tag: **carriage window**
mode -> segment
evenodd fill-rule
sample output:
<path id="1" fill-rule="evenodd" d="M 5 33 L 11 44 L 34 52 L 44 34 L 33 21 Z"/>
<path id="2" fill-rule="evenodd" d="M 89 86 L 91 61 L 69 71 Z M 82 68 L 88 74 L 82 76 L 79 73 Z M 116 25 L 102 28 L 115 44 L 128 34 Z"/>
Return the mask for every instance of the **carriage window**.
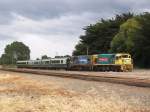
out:
<path id="1" fill-rule="evenodd" d="M 60 64 L 60 60 L 57 60 L 57 63 Z"/>
<path id="2" fill-rule="evenodd" d="M 19 62 L 16 64 L 26 64 L 26 62 Z"/>
<path id="3" fill-rule="evenodd" d="M 38 64 L 38 62 L 34 62 L 34 64 Z"/>
<path id="4" fill-rule="evenodd" d="M 123 58 L 128 58 L 130 56 L 126 55 L 122 55 Z"/>
<path id="5" fill-rule="evenodd" d="M 60 64 L 60 60 L 55 60 L 51 61 L 52 63 L 53 64 Z"/>
<path id="6" fill-rule="evenodd" d="M 49 61 L 46 61 L 45 64 L 49 64 Z"/>
<path id="7" fill-rule="evenodd" d="M 117 56 L 116 59 L 117 60 L 120 58 Z"/>

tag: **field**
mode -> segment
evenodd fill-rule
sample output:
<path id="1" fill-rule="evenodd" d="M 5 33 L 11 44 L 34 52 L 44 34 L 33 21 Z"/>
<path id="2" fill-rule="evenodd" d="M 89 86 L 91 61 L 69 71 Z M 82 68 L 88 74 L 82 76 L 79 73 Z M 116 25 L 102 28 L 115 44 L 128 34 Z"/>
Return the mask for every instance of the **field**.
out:
<path id="1" fill-rule="evenodd" d="M 43 76 L 23 73 L 19 73 L 9 72 L 0 71 L 0 112 L 150 112 L 150 88 L 144 88 L 131 86 L 127 86 L 119 84 L 114 84 L 102 82 L 86 81 L 74 79 L 61 78 L 49 76 Z"/>

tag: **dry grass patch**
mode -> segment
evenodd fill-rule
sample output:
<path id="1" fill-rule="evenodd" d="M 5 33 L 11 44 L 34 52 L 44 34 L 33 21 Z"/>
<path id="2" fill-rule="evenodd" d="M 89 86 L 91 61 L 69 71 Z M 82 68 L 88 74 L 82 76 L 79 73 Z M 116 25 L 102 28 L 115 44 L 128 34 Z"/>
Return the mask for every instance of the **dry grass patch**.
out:
<path id="1" fill-rule="evenodd" d="M 38 82 L 35 80 L 28 79 L 20 76 L 12 76 L 7 74 L 5 75 L 1 75 L 0 78 L 0 93 L 5 93 L 9 94 L 10 93 L 25 94 L 30 95 L 28 94 L 44 95 L 56 95 L 54 94 L 58 95 L 69 96 L 76 95 L 63 89 L 58 87 L 55 85 L 50 83 L 46 84 L 41 84 L 43 83 Z"/>
<path id="2" fill-rule="evenodd" d="M 79 93 L 72 91 L 68 91 L 64 89 L 59 87 L 52 83 L 43 83 L 20 76 L 4 74 L 0 76 L 0 112 L 149 112 L 148 108 L 138 105 L 132 105 L 128 104 L 128 102 L 123 101 L 115 94 L 114 94 L 109 98 L 105 98 L 100 96 L 94 95 L 91 94 L 91 92 L 87 93 Z M 135 102 L 139 102 L 136 99 L 135 100 Z"/>
<path id="3" fill-rule="evenodd" d="M 113 99 L 109 99 L 109 100 L 101 98 L 95 98 L 88 96 L 86 96 L 86 99 L 84 96 L 76 97 L 69 98 L 61 96 L 52 96 L 46 95 L 38 97 L 32 97 L 26 96 L 20 95 L 22 96 L 18 96 L 12 97 L 5 96 L 2 98 L 0 98 L 0 111 L 3 112 L 149 112 L 150 110 L 146 109 L 148 108 L 143 108 L 130 106 L 126 103 L 121 101 L 117 101 Z"/>

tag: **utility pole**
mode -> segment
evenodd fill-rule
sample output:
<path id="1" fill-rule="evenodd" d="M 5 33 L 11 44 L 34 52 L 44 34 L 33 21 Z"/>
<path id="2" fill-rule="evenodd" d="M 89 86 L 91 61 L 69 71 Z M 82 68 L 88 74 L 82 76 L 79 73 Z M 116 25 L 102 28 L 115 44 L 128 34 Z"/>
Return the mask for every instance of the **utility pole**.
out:
<path id="1" fill-rule="evenodd" d="M 87 57 L 89 53 L 89 47 L 87 45 Z"/>
<path id="2" fill-rule="evenodd" d="M 16 51 L 13 51 L 12 58 L 12 63 L 13 65 L 15 60 L 16 61 L 18 57 Z"/>

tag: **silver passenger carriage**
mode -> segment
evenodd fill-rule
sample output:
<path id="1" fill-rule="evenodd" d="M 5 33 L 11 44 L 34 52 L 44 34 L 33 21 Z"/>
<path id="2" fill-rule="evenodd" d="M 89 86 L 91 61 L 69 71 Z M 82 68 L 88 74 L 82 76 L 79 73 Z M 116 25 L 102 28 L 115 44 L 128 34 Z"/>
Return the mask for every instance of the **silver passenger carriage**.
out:
<path id="1" fill-rule="evenodd" d="M 51 69 L 67 69 L 69 64 L 69 58 L 67 57 L 62 57 L 60 58 L 52 58 L 48 59 L 36 60 L 29 60 L 21 61 L 17 61 L 17 67 L 20 68 L 36 68 Z"/>

